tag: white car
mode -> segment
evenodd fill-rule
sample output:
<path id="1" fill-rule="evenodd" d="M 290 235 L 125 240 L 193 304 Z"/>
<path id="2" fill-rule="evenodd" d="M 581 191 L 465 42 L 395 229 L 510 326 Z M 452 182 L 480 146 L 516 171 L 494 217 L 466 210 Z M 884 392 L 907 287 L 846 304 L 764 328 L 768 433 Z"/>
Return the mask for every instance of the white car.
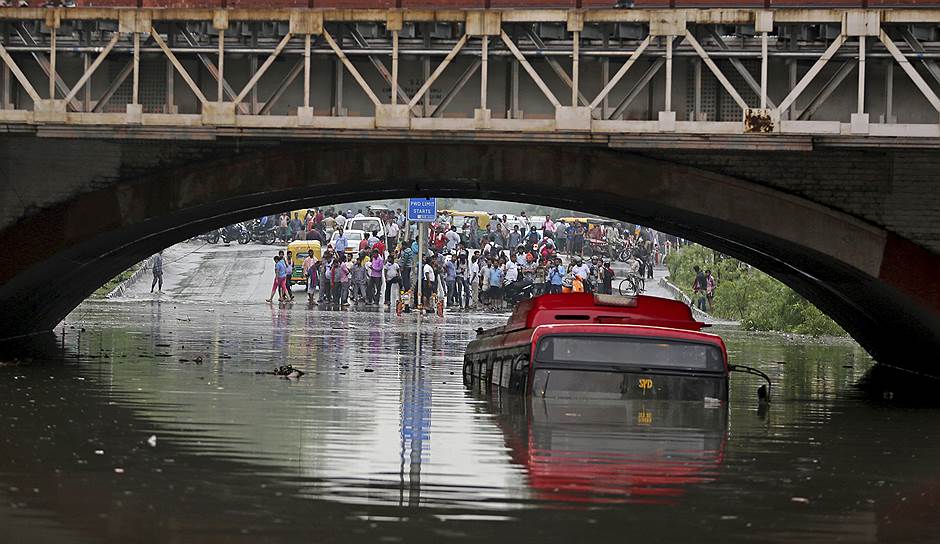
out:
<path id="1" fill-rule="evenodd" d="M 344 230 L 344 234 L 347 240 L 347 246 L 345 252 L 348 255 L 358 253 L 360 244 L 363 239 L 368 237 L 367 233 L 361 230 L 350 229 Z M 329 244 L 335 248 L 335 242 L 338 237 L 339 233 L 338 231 L 334 231 L 330 239 Z"/>
<path id="2" fill-rule="evenodd" d="M 374 231 L 378 231 L 378 237 L 385 237 L 385 226 L 379 218 L 375 217 L 360 217 L 347 220 L 346 226 L 351 230 L 358 230 L 370 234 Z"/>

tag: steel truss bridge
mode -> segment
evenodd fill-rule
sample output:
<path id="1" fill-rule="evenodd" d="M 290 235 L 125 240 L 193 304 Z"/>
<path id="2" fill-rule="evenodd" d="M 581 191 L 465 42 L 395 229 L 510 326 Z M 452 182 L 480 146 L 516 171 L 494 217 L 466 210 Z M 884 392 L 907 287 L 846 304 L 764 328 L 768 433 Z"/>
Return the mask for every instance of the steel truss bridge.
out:
<path id="1" fill-rule="evenodd" d="M 637 140 L 653 134 L 727 135 L 736 141 L 774 141 L 750 134 L 885 137 L 909 140 L 940 137 L 940 10 L 783 10 L 713 9 L 497 10 L 0 8 L 0 79 L 0 123 L 9 131 L 24 130 L 63 135 L 82 130 L 102 136 L 102 127 L 122 126 L 123 133 L 182 138 L 183 134 L 276 132 L 296 136 L 351 131 L 358 135 L 461 133 L 585 139 L 585 134 Z M 678 142 L 679 136 L 652 141 Z"/>

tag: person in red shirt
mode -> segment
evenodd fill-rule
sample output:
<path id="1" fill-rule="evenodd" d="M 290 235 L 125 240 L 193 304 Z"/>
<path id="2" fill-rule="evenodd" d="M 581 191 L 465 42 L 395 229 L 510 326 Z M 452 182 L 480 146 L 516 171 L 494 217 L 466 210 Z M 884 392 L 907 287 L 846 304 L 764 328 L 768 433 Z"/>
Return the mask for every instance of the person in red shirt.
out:
<path id="1" fill-rule="evenodd" d="M 358 248 L 360 251 L 367 250 L 369 249 L 368 240 L 367 238 L 363 238 L 360 243 Z"/>
<path id="2" fill-rule="evenodd" d="M 381 255 L 385 256 L 386 245 L 381 237 L 380 239 L 379 237 L 379 241 L 375 243 L 372 249 L 376 251 Z"/>

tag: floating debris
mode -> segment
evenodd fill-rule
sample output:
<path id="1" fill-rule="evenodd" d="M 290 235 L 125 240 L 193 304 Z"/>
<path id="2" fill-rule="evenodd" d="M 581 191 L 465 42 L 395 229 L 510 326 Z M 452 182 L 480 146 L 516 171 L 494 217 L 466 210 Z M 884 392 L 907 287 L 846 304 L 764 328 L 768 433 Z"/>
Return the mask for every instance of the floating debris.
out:
<path id="1" fill-rule="evenodd" d="M 150 447 L 155 448 L 157 444 L 157 439 L 156 435 L 152 435 L 147 439 L 147 443 Z"/>
<path id="2" fill-rule="evenodd" d="M 276 367 L 272 372 L 268 372 L 260 371 L 255 374 L 266 374 L 280 376 L 285 377 L 289 379 L 295 379 L 301 377 L 304 373 L 304 372 L 294 368 L 290 365 L 285 365 L 284 366 Z"/>

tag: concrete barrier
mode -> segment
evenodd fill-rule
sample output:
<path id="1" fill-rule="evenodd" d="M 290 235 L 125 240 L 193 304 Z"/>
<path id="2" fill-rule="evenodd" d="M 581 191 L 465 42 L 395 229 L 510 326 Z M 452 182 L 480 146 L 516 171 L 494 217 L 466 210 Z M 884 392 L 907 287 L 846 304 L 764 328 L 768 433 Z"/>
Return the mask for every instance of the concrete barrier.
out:
<path id="1" fill-rule="evenodd" d="M 132 275 L 121 283 L 107 294 L 105 298 L 109 299 L 124 296 L 128 288 L 138 281 L 142 275 L 152 269 L 153 256 L 138 264 L 138 268 L 134 271 Z"/>
<path id="2" fill-rule="evenodd" d="M 706 320 L 713 321 L 717 321 L 720 319 L 717 319 L 695 307 L 692 304 L 691 298 L 687 295 L 679 288 L 673 284 L 665 277 L 664 277 L 659 280 L 660 287 L 670 292 L 675 300 L 680 300 L 689 305 L 695 318 L 702 321 Z"/>

